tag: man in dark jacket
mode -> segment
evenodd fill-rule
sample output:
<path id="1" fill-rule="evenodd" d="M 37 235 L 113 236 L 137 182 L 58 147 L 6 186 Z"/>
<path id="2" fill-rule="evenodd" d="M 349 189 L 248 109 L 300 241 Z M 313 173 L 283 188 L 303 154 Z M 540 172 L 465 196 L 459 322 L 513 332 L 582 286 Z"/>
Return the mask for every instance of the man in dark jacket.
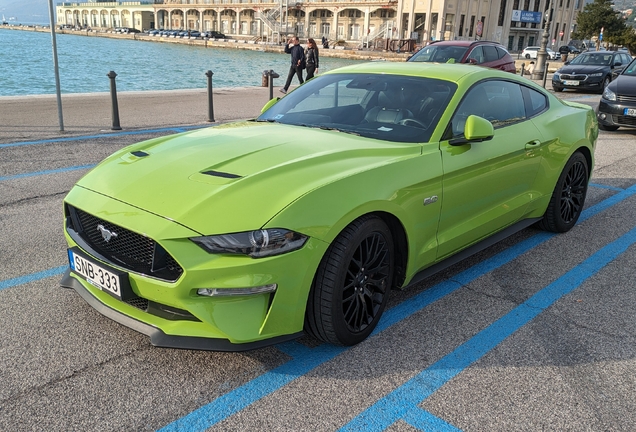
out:
<path id="1" fill-rule="evenodd" d="M 295 37 L 291 38 L 285 46 L 285 53 L 291 54 L 291 65 L 285 85 L 279 90 L 283 93 L 287 93 L 292 80 L 295 74 L 298 78 L 301 85 L 304 83 L 302 72 L 305 66 L 305 58 L 304 49 L 300 46 L 299 39 L 296 35 Z"/>

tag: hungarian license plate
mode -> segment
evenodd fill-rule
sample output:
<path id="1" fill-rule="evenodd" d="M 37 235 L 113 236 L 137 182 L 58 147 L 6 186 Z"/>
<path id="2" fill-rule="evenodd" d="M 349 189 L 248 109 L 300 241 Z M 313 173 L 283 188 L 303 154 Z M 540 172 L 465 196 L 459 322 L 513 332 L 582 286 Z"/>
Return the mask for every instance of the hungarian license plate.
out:
<path id="1" fill-rule="evenodd" d="M 70 267 L 73 271 L 86 279 L 89 283 L 121 300 L 122 298 L 122 282 L 121 275 L 110 270 L 101 265 L 89 260 L 70 249 L 68 251 Z"/>
<path id="2" fill-rule="evenodd" d="M 625 108 L 624 111 L 624 115 L 627 116 L 636 116 L 636 108 Z"/>
<path id="3" fill-rule="evenodd" d="M 579 81 L 571 80 L 564 80 L 563 83 L 564 85 L 577 86 L 581 83 Z"/>

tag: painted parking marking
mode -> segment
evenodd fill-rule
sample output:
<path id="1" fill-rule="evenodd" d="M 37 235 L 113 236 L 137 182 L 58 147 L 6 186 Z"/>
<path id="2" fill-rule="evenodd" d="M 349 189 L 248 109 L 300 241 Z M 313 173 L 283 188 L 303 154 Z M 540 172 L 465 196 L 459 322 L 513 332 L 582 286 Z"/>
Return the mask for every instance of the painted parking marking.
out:
<path id="1" fill-rule="evenodd" d="M 50 277 L 59 275 L 68 269 L 67 265 L 63 266 L 48 269 L 43 271 L 6 280 L 0 281 L 0 291 L 5 289 L 32 282 L 36 281 Z"/>
<path id="2" fill-rule="evenodd" d="M 607 185 L 600 184 L 596 183 L 589 183 L 589 186 L 592 187 L 601 188 L 616 191 L 623 191 L 624 189 Z"/>
<path id="3" fill-rule="evenodd" d="M 159 431 L 202 431 L 222 421 L 305 374 L 349 349 L 347 348 L 321 345 L 312 349 L 303 346 L 295 341 L 276 346 L 294 358 L 289 362 L 235 389 L 164 427 Z M 541 232 L 486 260 L 454 276 L 452 281 L 446 280 L 386 311 L 371 337 L 379 333 L 392 325 L 401 321 L 473 280 L 509 262 L 558 234 Z M 636 184 L 583 211 L 579 221 L 583 222 L 604 210 L 636 194 Z M 289 374 L 282 380 L 280 374 Z M 259 380 L 258 384 L 254 384 L 255 380 Z"/>
<path id="4" fill-rule="evenodd" d="M 89 165 L 85 165 L 68 167 L 56 169 L 25 173 L 18 174 L 6 176 L 0 176 L 0 181 L 14 180 L 16 179 L 32 177 L 46 175 L 62 173 L 80 170 L 90 169 L 96 166 L 94 163 Z"/>
<path id="5" fill-rule="evenodd" d="M 435 363 L 372 405 L 344 426 L 340 431 L 382 431 L 413 410 L 421 410 L 417 405 L 421 403 L 449 381 L 486 354 L 561 298 L 580 286 L 607 265 L 616 259 L 636 242 L 636 228 L 632 228 L 629 232 L 602 248 L 571 270 L 502 317 Z M 416 427 L 428 431 L 436 425 L 423 423 Z M 426 421 L 430 417 L 422 415 L 418 417 Z"/>

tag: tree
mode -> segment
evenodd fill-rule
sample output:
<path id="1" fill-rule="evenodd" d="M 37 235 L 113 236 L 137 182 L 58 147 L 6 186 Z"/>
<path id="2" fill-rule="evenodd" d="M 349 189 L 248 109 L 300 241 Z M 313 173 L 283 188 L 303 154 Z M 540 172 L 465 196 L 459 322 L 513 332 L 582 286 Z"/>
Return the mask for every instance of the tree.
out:
<path id="1" fill-rule="evenodd" d="M 584 6 L 583 11 L 579 13 L 576 19 L 577 23 L 577 29 L 572 36 L 573 39 L 587 40 L 593 37 L 598 37 L 602 27 L 603 29 L 603 39 L 609 41 L 622 34 L 626 26 L 624 21 L 621 17 L 620 12 L 613 10 L 613 2 L 610 0 L 593 0 L 595 1 Z"/>

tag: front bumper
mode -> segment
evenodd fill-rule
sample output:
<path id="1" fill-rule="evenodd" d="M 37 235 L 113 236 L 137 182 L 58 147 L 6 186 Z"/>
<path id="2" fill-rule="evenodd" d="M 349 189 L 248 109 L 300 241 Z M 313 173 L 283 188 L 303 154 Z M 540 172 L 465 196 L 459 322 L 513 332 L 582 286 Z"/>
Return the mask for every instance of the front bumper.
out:
<path id="1" fill-rule="evenodd" d="M 608 101 L 602 98 L 601 99 L 597 111 L 597 119 L 599 123 L 606 126 L 627 127 L 636 128 L 636 116 L 631 116 L 625 115 L 625 109 L 636 109 L 636 103 L 627 104 L 616 102 Z"/>
<path id="2" fill-rule="evenodd" d="M 594 91 L 599 92 L 602 88 L 604 76 L 596 77 L 591 77 L 589 76 L 584 79 L 564 79 L 560 76 L 556 80 L 553 74 L 552 81 L 552 87 L 555 88 L 569 89 L 589 91 Z M 579 84 L 570 84 L 573 82 L 577 82 Z"/>
<path id="3" fill-rule="evenodd" d="M 183 269 L 183 274 L 173 282 L 134 272 L 92 254 L 90 249 L 67 227 L 64 235 L 70 248 L 76 248 L 98 265 L 125 272 L 133 294 L 131 299 L 121 300 L 91 284 L 82 276 L 72 271 L 67 272 L 62 281 L 63 286 L 73 288 L 90 304 L 102 314 L 124 325 L 149 336 L 153 345 L 166 347 L 226 351 L 244 351 L 295 338 L 302 334 L 306 301 L 316 269 L 327 247 L 326 243 L 312 238 L 299 250 L 278 256 L 256 259 L 245 256 L 211 255 L 188 239 L 198 234 L 172 221 L 150 214 L 121 202 L 76 186 L 65 199 L 67 203 L 115 224 L 153 239 L 172 255 Z M 277 291 L 247 295 L 214 297 L 199 295 L 196 291 L 201 288 L 248 288 L 277 283 Z"/>

